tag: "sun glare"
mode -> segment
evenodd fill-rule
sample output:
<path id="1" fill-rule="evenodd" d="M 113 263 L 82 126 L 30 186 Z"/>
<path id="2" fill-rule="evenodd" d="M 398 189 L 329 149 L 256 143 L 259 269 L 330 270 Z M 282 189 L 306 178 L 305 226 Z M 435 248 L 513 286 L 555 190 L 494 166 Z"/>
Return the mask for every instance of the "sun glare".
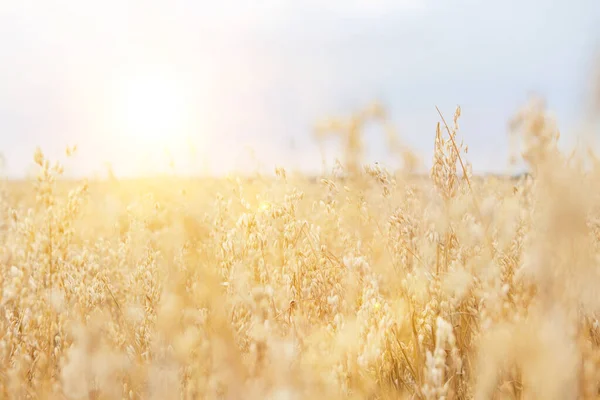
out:
<path id="1" fill-rule="evenodd" d="M 141 67 L 119 71 L 110 84 L 110 94 L 106 99 L 109 112 L 105 119 L 113 141 L 116 146 L 112 156 L 117 167 L 121 172 L 133 174 L 151 174 L 177 171 L 186 172 L 181 169 L 191 168 L 189 164 L 192 157 L 190 143 L 200 140 L 195 113 L 192 113 L 193 97 L 185 80 L 175 70 L 163 68 L 145 68 Z"/>
<path id="2" fill-rule="evenodd" d="M 188 132 L 189 126 L 189 104 L 179 82 L 175 79 L 158 73 L 133 74 L 119 82 L 114 103 L 117 129 L 127 140 L 133 141 L 135 145 L 144 147 L 148 150 L 161 151 L 167 148 L 169 144 L 182 141 Z"/>

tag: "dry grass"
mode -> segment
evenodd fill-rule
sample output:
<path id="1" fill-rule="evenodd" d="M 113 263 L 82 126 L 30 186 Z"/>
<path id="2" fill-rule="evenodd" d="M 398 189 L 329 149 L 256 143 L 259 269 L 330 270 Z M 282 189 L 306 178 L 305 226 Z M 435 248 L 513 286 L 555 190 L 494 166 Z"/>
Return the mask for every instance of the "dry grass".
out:
<path id="1" fill-rule="evenodd" d="M 440 121 L 435 138 L 435 157 L 429 180 L 415 180 L 408 172 L 417 159 L 395 141 L 390 144 L 406 162 L 406 169 L 393 175 L 377 165 L 360 169 L 360 118 L 385 116 L 376 106 L 349 120 L 322 124 L 320 132 L 343 132 L 348 177 L 333 174 L 316 183 L 278 168 L 276 178 L 108 182 L 60 182 L 60 167 L 51 166 L 40 151 L 34 157 L 41 170 L 37 184 L 7 183 L 0 198 L 0 285 L 2 289 L 2 314 L 0 318 L 0 398 L 57 399 L 334 399 L 339 398 L 492 399 L 597 399 L 600 380 L 600 337 L 598 288 L 600 284 L 600 216 L 597 204 L 599 168 L 592 156 L 576 154 L 570 157 L 558 152 L 556 128 L 540 103 L 533 103 L 516 118 L 513 127 L 533 175 L 519 181 L 471 179 L 465 148 L 458 139 L 458 110 L 453 121 Z"/>

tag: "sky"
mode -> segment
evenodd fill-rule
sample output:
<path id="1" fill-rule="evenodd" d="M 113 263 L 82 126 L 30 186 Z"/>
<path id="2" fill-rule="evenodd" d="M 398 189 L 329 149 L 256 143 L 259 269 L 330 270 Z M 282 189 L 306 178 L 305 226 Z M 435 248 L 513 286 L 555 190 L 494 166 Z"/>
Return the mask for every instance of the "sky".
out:
<path id="1" fill-rule="evenodd" d="M 506 124 L 533 93 L 543 96 L 558 120 L 567 142 L 581 120 L 594 61 L 600 46 L 600 0 L 489 0 L 350 0 L 258 1 L 144 0 L 88 2 L 69 0 L 24 0 L 0 2 L 0 151 L 5 161 L 4 173 L 17 177 L 31 172 L 34 149 L 39 146 L 50 159 L 64 161 L 70 175 L 85 176 L 103 173 L 109 163 L 118 176 L 132 176 L 168 170 L 164 145 L 168 145 L 177 173 L 247 171 L 257 168 L 272 170 L 276 165 L 311 172 L 321 169 L 321 153 L 312 133 L 315 122 L 327 116 L 346 116 L 377 99 L 384 104 L 401 139 L 430 164 L 439 107 L 450 120 L 457 104 L 462 108 L 460 136 L 469 147 L 468 159 L 476 172 L 508 172 L 509 144 Z M 379 128 L 375 125 L 366 131 L 367 162 L 379 161 L 392 163 Z M 174 121 L 173 132 L 145 136 L 128 132 L 129 122 L 156 130 L 159 124 Z M 65 161 L 64 147 L 77 144 L 78 154 Z M 331 143 L 327 151 L 328 160 L 335 158 L 337 146 Z"/>

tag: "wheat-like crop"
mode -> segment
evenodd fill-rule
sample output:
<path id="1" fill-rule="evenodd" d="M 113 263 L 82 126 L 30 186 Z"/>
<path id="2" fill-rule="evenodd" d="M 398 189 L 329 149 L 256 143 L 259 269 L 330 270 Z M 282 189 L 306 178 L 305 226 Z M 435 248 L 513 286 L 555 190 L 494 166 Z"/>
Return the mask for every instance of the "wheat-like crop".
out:
<path id="1" fill-rule="evenodd" d="M 0 193 L 0 285 L 2 292 L 0 330 L 0 398 L 9 399 L 397 399 L 598 399 L 600 379 L 600 298 L 600 250 L 599 167 L 592 155 L 566 155 L 557 148 L 558 132 L 542 102 L 532 102 L 511 124 L 531 173 L 521 179 L 473 177 L 459 130 L 460 107 L 448 125 L 442 114 L 434 136 L 434 163 L 428 178 L 412 174 L 417 158 L 390 135 L 390 149 L 404 160 L 404 169 L 393 173 L 378 165 L 362 166 L 361 128 L 365 120 L 386 116 L 379 106 L 370 107 L 346 121 L 330 121 L 319 126 L 319 137 L 334 131 L 344 142 L 344 158 L 335 171 L 316 180 L 278 168 L 274 177 L 187 180 L 178 178 L 125 181 L 68 181 L 61 179 L 62 167 L 47 160 L 40 150 L 33 157 L 40 169 L 37 182 L 6 182 Z"/>

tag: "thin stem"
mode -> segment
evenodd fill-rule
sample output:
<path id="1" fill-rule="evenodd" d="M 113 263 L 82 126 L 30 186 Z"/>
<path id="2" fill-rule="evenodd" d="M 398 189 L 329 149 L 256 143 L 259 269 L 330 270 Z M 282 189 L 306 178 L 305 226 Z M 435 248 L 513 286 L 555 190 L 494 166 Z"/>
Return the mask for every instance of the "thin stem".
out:
<path id="1" fill-rule="evenodd" d="M 456 153 L 463 172 L 464 177 L 468 185 L 470 193 L 471 193 L 478 217 L 483 225 L 485 230 L 487 240 L 493 255 L 494 255 L 498 252 L 493 245 L 493 243 L 489 234 L 489 228 L 483 219 L 483 218 L 479 204 L 471 185 L 471 183 L 461 156 L 457 146 L 455 140 L 443 115 L 436 105 L 436 109 L 441 118 L 446 130 L 448 133 L 454 149 Z"/>

